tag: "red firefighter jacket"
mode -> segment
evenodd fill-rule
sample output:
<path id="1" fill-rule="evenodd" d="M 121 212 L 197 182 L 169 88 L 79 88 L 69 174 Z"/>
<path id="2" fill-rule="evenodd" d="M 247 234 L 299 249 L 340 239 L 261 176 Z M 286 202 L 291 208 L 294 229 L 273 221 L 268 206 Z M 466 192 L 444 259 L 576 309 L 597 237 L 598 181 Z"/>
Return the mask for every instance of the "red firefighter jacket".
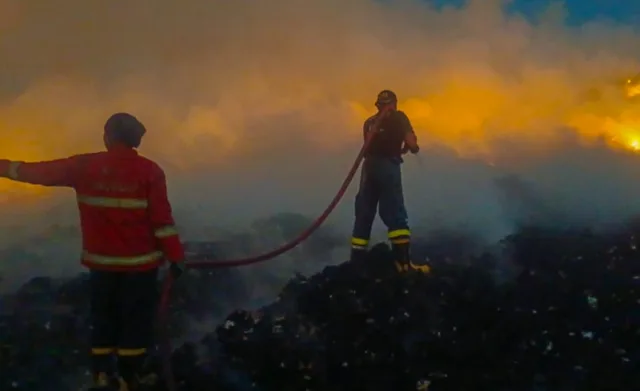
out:
<path id="1" fill-rule="evenodd" d="M 92 269 L 111 271 L 142 271 L 156 268 L 166 259 L 173 263 L 184 260 L 184 251 L 173 220 L 171 207 L 168 199 L 164 172 L 156 163 L 139 155 L 133 148 L 117 147 L 106 152 L 78 155 L 63 159 L 30 163 L 5 160 L 0 160 L 0 175 L 17 181 L 39 185 L 71 187 L 75 190 L 79 209 L 83 241 L 82 264 Z"/>

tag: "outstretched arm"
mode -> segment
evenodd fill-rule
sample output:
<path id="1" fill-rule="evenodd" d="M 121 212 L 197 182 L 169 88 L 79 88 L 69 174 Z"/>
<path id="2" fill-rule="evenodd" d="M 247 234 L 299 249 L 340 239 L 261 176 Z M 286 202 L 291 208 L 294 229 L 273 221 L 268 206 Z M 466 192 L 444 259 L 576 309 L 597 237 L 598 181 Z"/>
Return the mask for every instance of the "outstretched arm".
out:
<path id="1" fill-rule="evenodd" d="M 0 177 L 8 178 L 15 181 L 37 185 L 74 187 L 78 169 L 78 159 L 76 155 L 68 158 L 55 160 L 30 163 L 26 162 L 6 160 L 0 160 Z"/>

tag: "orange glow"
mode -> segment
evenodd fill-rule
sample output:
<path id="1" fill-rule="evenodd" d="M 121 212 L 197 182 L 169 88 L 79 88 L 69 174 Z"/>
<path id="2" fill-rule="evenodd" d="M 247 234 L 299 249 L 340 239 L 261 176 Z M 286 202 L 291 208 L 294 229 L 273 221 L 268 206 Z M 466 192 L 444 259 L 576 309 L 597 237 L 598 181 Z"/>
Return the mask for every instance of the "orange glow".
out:
<path id="1" fill-rule="evenodd" d="M 400 96 L 399 107 L 408 114 L 423 145 L 440 144 L 448 146 L 464 157 L 480 157 L 493 164 L 497 162 L 495 143 L 504 140 L 526 143 L 531 151 L 545 152 L 562 142 L 561 127 L 573 128 L 582 143 L 588 144 L 604 138 L 612 148 L 640 152 L 640 105 L 624 98 L 625 92 L 618 87 L 612 88 L 613 94 L 596 101 L 575 100 L 576 92 L 564 82 L 562 75 L 540 74 L 527 83 L 517 86 L 510 85 L 495 76 L 466 74 L 461 70 L 439 75 L 440 87 L 422 95 Z M 234 131 L 242 128 L 247 118 L 265 118 L 287 112 L 289 104 L 294 108 L 297 102 L 288 100 L 286 93 L 272 109 L 255 105 L 250 112 L 240 103 L 224 104 L 219 107 L 193 107 L 176 127 L 178 135 L 186 148 L 202 148 L 213 152 L 203 156 L 182 154 L 176 145 L 150 134 L 145 146 L 160 155 L 179 156 L 174 162 L 182 171 L 200 165 L 212 167 L 235 156 L 243 148 L 252 148 L 262 141 L 256 136 Z M 35 161 L 60 157 L 93 149 L 92 144 L 99 146 L 100 131 L 88 131 L 79 139 L 41 137 L 48 142 L 42 143 L 39 130 L 45 129 L 37 116 L 29 117 L 27 113 L 12 112 L 23 120 L 2 124 L 7 129 L 14 129 L 0 146 L 0 156 L 16 160 Z M 310 134 L 311 139 L 317 147 L 329 152 L 344 143 L 345 138 L 337 133 L 337 129 L 349 129 L 349 132 L 360 133 L 362 121 L 373 114 L 371 100 L 353 101 L 327 114 L 322 112 L 304 113 L 306 118 L 319 124 L 324 130 Z M 0 201 L 11 195 L 40 195 L 48 189 L 2 180 L 0 189 L 5 195 Z M 81 117 L 80 124 L 67 125 L 64 120 L 59 120 L 60 128 L 78 127 L 95 128 L 100 122 Z M 159 109 L 149 120 L 152 125 L 162 122 L 172 126 L 171 117 Z M 331 126 L 332 117 L 337 113 L 339 126 Z M 628 90 L 633 83 L 629 80 L 625 86 Z M 545 94 L 546 89 L 553 90 L 553 94 Z"/>
<path id="2" fill-rule="evenodd" d="M 45 155 L 40 147 L 36 146 L 39 144 L 42 145 L 42 143 L 33 143 L 25 142 L 20 136 L 15 136 L 7 139 L 4 143 L 0 143 L 0 157 L 12 160 L 35 161 L 42 160 Z M 45 188 L 16 182 L 5 179 L 0 179 L 0 203 L 6 202 L 10 200 L 13 202 L 19 202 L 25 197 L 30 197 L 35 195 L 39 195 L 47 191 Z"/>
<path id="3" fill-rule="evenodd" d="M 611 148 L 640 152 L 640 79 L 634 76 L 640 69 L 635 49 L 640 46 L 640 34 L 632 28 L 597 22 L 579 29 L 565 27 L 562 7 L 551 7 L 534 23 L 504 10 L 504 1 L 470 0 L 462 8 L 433 8 L 425 2 L 403 1 L 345 0 L 196 1 L 189 5 L 167 0 L 154 1 L 154 13 L 138 7 L 124 14 L 112 0 L 73 1 L 73 6 L 57 9 L 55 26 L 50 23 L 50 8 L 0 0 L 0 15 L 11 15 L 12 24 L 0 17 L 0 32 L 8 39 L 0 48 L 2 75 L 10 75 L 0 87 L 0 159 L 43 160 L 101 149 L 101 127 L 108 115 L 125 109 L 139 117 L 149 130 L 140 151 L 180 176 L 206 173 L 215 184 L 215 174 L 242 175 L 261 183 L 263 171 L 279 172 L 281 167 L 297 165 L 302 171 L 320 175 L 322 169 L 305 158 L 318 155 L 347 161 L 361 139 L 362 121 L 373 113 L 376 93 L 387 88 L 397 92 L 400 108 L 409 115 L 423 147 L 444 145 L 463 157 L 478 158 L 500 167 L 503 154 L 512 160 L 533 158 L 563 150 L 572 135 L 586 145 L 605 139 Z M 24 193 L 49 192 L 41 188 L 0 180 L 0 189 Z M 512 159 L 511 144 L 523 152 Z M 113 15 L 118 15 L 118 29 L 113 29 Z"/>
<path id="4" fill-rule="evenodd" d="M 609 94 L 600 99 L 580 101 L 575 99 L 576 94 L 560 79 L 554 79 L 553 74 L 546 77 L 535 81 L 541 88 L 504 86 L 497 80 L 466 77 L 464 82 L 453 80 L 440 90 L 423 97 L 413 96 L 399 102 L 400 109 L 408 114 L 419 137 L 427 142 L 435 142 L 449 146 L 462 156 L 473 157 L 483 156 L 490 160 L 490 155 L 496 153 L 492 145 L 502 140 L 513 140 L 526 143 L 533 149 L 543 151 L 562 141 L 564 127 L 573 130 L 581 143 L 588 145 L 603 138 L 614 149 L 622 148 L 640 152 L 640 104 L 624 97 L 630 96 L 631 80 L 627 81 L 626 90 L 614 85 L 604 85 L 600 87 Z M 362 120 L 373 113 L 364 104 L 352 104 L 353 112 Z M 545 84 L 553 84 L 553 94 L 545 95 Z M 640 90 L 640 84 L 633 84 L 633 88 Z"/>
<path id="5" fill-rule="evenodd" d="M 632 79 L 628 79 L 627 82 L 626 93 L 629 98 L 632 98 L 637 96 L 640 95 L 640 83 L 636 82 L 635 83 Z"/>
<path id="6" fill-rule="evenodd" d="M 611 141 L 613 146 L 618 148 L 622 147 L 635 152 L 640 152 L 640 120 L 635 121 L 631 121 L 624 123 L 618 123 L 610 120 L 607 124 L 607 128 L 609 132 Z"/>

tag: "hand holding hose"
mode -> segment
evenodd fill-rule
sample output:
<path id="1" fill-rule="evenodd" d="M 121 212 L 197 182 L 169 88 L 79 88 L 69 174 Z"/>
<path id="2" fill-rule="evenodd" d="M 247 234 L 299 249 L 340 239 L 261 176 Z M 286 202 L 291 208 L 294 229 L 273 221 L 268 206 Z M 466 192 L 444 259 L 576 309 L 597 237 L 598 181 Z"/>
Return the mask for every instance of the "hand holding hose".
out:
<path id="1" fill-rule="evenodd" d="M 173 391 L 178 390 L 171 366 L 171 345 L 167 334 L 166 326 L 169 313 L 169 305 L 173 282 L 182 275 L 186 268 L 195 269 L 215 269 L 229 267 L 239 267 L 263 262 L 276 257 L 294 248 L 308 238 L 328 217 L 345 194 L 347 189 L 354 177 L 376 132 L 369 132 L 364 143 L 347 175 L 335 196 L 322 214 L 304 231 L 300 235 L 289 242 L 271 251 L 248 258 L 225 260 L 212 260 L 207 258 L 199 260 L 190 260 L 188 264 L 182 263 L 171 263 L 168 275 L 164 282 L 158 313 L 160 322 L 164 327 L 160 328 L 163 335 L 161 344 L 163 353 L 162 364 L 168 390 Z M 382 115 L 386 115 L 387 107 Z M 377 127 L 379 131 L 379 121 Z"/>
<path id="2" fill-rule="evenodd" d="M 402 154 L 404 155 L 410 151 L 411 151 L 412 154 L 417 154 L 420 150 L 419 146 L 416 145 L 415 149 L 413 150 L 406 144 L 405 144 L 402 149 Z"/>
<path id="3" fill-rule="evenodd" d="M 185 263 L 184 261 L 180 262 L 172 262 L 169 268 L 169 272 L 171 276 L 174 281 L 178 279 L 184 272 L 186 268 Z"/>

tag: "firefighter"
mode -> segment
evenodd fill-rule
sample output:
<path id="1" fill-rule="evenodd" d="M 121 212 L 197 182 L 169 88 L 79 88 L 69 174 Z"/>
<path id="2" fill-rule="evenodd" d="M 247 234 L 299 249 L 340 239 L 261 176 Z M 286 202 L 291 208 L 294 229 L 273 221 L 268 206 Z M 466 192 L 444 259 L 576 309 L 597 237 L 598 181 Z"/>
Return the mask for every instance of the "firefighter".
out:
<path id="1" fill-rule="evenodd" d="M 366 139 L 370 132 L 374 133 L 373 138 L 366 152 L 361 174 L 360 186 L 355 202 L 355 219 L 351 242 L 351 260 L 359 259 L 366 253 L 375 216 L 379 208 L 380 217 L 388 229 L 388 238 L 391 242 L 397 270 L 402 273 L 411 270 L 427 273 L 430 269 L 425 265 L 417 265 L 411 261 L 410 244 L 411 235 L 408 223 L 408 218 L 404 203 L 401 173 L 402 155 L 408 152 L 415 154 L 419 152 L 417 139 L 409 119 L 405 113 L 397 109 L 397 98 L 395 92 L 384 90 L 378 94 L 375 104 L 379 112 L 365 121 L 363 131 Z"/>
<path id="2" fill-rule="evenodd" d="M 185 254 L 176 228 L 167 194 L 165 174 L 158 164 L 139 155 L 137 149 L 146 130 L 139 120 L 127 113 L 118 113 L 111 116 L 105 124 L 103 140 L 107 151 L 72 156 L 64 159 L 30 163 L 0 159 L 0 176 L 17 181 L 36 185 L 68 187 L 75 189 L 80 217 L 83 248 L 80 262 L 90 270 L 91 298 L 91 358 L 94 383 L 90 386 L 90 390 L 117 390 L 121 391 L 140 390 L 153 386 L 157 379 L 156 374 L 144 372 L 147 350 L 152 344 L 158 286 L 158 268 L 168 259 L 171 273 L 175 279 L 182 273 Z"/>

